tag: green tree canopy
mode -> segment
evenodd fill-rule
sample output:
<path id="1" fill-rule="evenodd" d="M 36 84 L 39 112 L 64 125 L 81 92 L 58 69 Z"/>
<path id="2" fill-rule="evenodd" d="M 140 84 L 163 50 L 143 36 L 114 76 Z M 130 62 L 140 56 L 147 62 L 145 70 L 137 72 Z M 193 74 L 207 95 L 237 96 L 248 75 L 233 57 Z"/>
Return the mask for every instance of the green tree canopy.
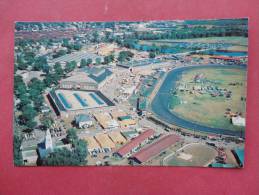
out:
<path id="1" fill-rule="evenodd" d="M 95 59 L 95 61 L 97 65 L 101 64 L 101 57 L 100 59 L 99 57 Z"/>
<path id="2" fill-rule="evenodd" d="M 61 75 L 63 75 L 63 70 L 61 64 L 58 62 L 56 62 L 54 66 L 54 70 L 56 74 Z"/>
<path id="3" fill-rule="evenodd" d="M 14 139 L 13 143 L 14 149 L 13 147 L 14 155 L 14 163 L 16 166 L 20 166 L 23 165 L 22 156 L 20 146 L 21 148 L 22 139 L 16 134 L 14 134 Z"/>
<path id="4" fill-rule="evenodd" d="M 87 65 L 90 66 L 88 65 L 92 64 L 92 60 L 93 59 L 89 58 L 87 60 Z"/>
<path id="5" fill-rule="evenodd" d="M 87 66 L 87 60 L 85 59 L 81 59 L 80 66 L 82 68 Z"/>
<path id="6" fill-rule="evenodd" d="M 78 137 L 75 129 L 73 128 L 69 128 L 71 129 L 68 129 L 67 133 L 67 137 L 66 137 L 69 142 L 72 143 L 74 143 L 77 139 L 78 141 Z"/>
<path id="7" fill-rule="evenodd" d="M 77 64 L 75 61 L 70 61 L 72 62 L 67 62 L 65 66 L 65 72 L 67 72 L 67 73 L 72 71 L 76 68 Z"/>
<path id="8" fill-rule="evenodd" d="M 121 62 L 123 62 L 127 60 L 131 60 L 129 59 L 132 58 L 134 55 L 135 54 L 130 51 L 122 51 L 119 53 L 118 60 Z"/>
<path id="9" fill-rule="evenodd" d="M 114 55 L 107 55 L 109 56 L 105 56 L 104 59 L 104 64 L 108 64 L 114 61 Z"/>
<path id="10" fill-rule="evenodd" d="M 149 58 L 155 58 L 156 55 L 155 52 L 150 52 L 149 54 Z"/>

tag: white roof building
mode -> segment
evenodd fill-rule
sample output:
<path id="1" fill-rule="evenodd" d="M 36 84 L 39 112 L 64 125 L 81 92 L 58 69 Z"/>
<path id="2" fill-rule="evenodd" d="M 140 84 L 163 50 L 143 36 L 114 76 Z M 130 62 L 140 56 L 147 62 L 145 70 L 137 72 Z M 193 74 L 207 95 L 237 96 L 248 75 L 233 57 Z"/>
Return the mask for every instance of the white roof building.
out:
<path id="1" fill-rule="evenodd" d="M 240 126 L 244 127 L 246 123 L 245 120 L 246 119 L 240 116 L 236 116 L 238 117 L 232 117 L 232 121 L 233 125 Z"/>

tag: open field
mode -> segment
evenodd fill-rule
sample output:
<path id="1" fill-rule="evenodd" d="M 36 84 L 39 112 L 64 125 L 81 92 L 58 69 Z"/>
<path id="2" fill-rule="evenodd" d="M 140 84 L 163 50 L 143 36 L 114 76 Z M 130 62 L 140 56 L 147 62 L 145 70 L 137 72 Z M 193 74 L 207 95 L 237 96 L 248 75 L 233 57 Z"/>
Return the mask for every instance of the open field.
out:
<path id="1" fill-rule="evenodd" d="M 151 45 L 152 44 L 165 45 L 179 42 L 196 43 L 226 43 L 230 44 L 246 46 L 248 45 L 248 41 L 247 37 L 242 37 L 234 36 L 232 37 L 209 37 L 201 38 L 183 39 L 168 39 L 156 40 L 140 41 L 140 44 L 147 44 Z"/>
<path id="2" fill-rule="evenodd" d="M 217 155 L 217 151 L 213 148 L 209 146 L 202 144 L 198 144 L 194 143 L 196 144 L 192 144 L 184 146 L 181 150 L 174 155 L 168 158 L 165 163 L 167 164 L 165 165 L 180 166 L 205 166 L 212 162 L 213 160 Z"/>
<path id="3" fill-rule="evenodd" d="M 212 68 L 214 69 L 200 68 L 202 69 L 188 70 L 184 71 L 178 83 L 184 84 L 182 83 L 188 84 L 190 89 L 193 89 L 193 87 L 201 86 L 201 84 L 197 84 L 193 82 L 193 78 L 198 74 L 203 74 L 207 80 L 211 82 L 215 82 L 215 84 L 211 84 L 209 85 L 216 86 L 221 89 L 226 89 L 232 92 L 231 98 L 227 98 L 223 96 L 212 97 L 209 93 L 202 94 L 197 91 L 188 92 L 184 91 L 185 92 L 178 91 L 177 96 L 173 96 L 171 100 L 171 106 L 172 112 L 177 115 L 184 118 L 192 121 L 196 123 L 200 123 L 210 127 L 221 128 L 237 131 L 243 129 L 232 125 L 229 117 L 224 117 L 224 112 L 225 114 L 227 108 L 230 108 L 232 113 L 241 112 L 245 118 L 245 101 L 241 101 L 241 97 L 246 97 L 246 69 L 230 68 Z M 238 82 L 242 84 L 233 86 L 228 84 L 229 83 Z M 205 87 L 210 84 L 203 84 Z"/>

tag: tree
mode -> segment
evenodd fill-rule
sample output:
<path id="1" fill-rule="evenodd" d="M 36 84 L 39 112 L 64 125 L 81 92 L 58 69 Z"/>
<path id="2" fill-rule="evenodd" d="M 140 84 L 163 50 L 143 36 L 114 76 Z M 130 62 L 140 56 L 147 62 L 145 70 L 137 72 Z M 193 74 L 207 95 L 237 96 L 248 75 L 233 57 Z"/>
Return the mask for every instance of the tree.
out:
<path id="1" fill-rule="evenodd" d="M 21 76 L 19 74 L 17 77 L 17 74 L 14 78 L 14 92 L 17 97 L 18 97 L 23 94 L 27 93 L 27 88 Z"/>
<path id="2" fill-rule="evenodd" d="M 107 55 L 109 56 L 105 56 L 104 59 L 104 64 L 108 64 L 112 62 L 113 62 L 114 58 L 114 55 Z"/>
<path id="3" fill-rule="evenodd" d="M 37 125 L 37 123 L 33 120 L 31 119 L 27 121 L 25 125 L 30 129 L 34 129 Z"/>
<path id="4" fill-rule="evenodd" d="M 134 55 L 135 54 L 129 51 L 122 51 L 119 53 L 118 60 L 121 62 L 123 62 L 127 60 L 131 60 L 129 59 L 132 58 Z"/>
<path id="5" fill-rule="evenodd" d="M 75 147 L 74 151 L 76 155 L 78 160 L 79 160 L 80 164 L 84 163 L 87 156 L 87 145 L 85 141 L 83 140 L 77 140 L 74 145 L 76 145 L 73 147 Z"/>
<path id="6" fill-rule="evenodd" d="M 78 43 L 74 44 L 74 50 L 75 50 L 79 51 L 82 47 L 82 45 Z"/>
<path id="7" fill-rule="evenodd" d="M 88 162 L 86 161 L 87 153 L 87 145 L 85 141 L 83 140 L 79 140 L 76 134 L 75 129 L 69 129 L 67 133 L 67 138 L 69 141 L 73 146 L 72 150 L 69 150 L 65 148 L 63 149 L 57 149 L 47 157 L 48 158 L 43 159 L 42 164 L 44 166 L 59 166 L 70 165 L 79 166 L 84 165 Z"/>
<path id="8" fill-rule="evenodd" d="M 44 99 L 42 94 L 39 94 L 37 98 L 33 98 L 34 106 L 36 111 L 39 112 L 40 112 L 44 103 Z"/>
<path id="9" fill-rule="evenodd" d="M 105 31 L 105 36 L 104 40 L 105 42 L 109 42 L 111 34 L 111 32 L 107 31 Z"/>
<path id="10" fill-rule="evenodd" d="M 37 78 L 35 78 L 31 79 L 31 80 L 28 85 L 28 86 L 30 90 L 33 89 L 39 91 L 40 93 L 43 92 L 44 88 L 45 90 L 45 85 L 43 81 L 42 81 Z"/>
<path id="11" fill-rule="evenodd" d="M 52 153 L 48 154 L 50 155 L 46 157 L 46 158 L 42 160 L 42 165 L 45 166 L 79 166 L 84 164 L 80 162 L 80 160 L 74 152 L 69 150 L 65 148 L 62 149 L 57 149 Z"/>
<path id="12" fill-rule="evenodd" d="M 57 53 L 53 54 L 53 58 L 57 58 L 66 54 L 67 53 L 66 50 L 59 50 Z M 68 50 L 69 50 L 69 49 L 68 48 Z"/>
<path id="13" fill-rule="evenodd" d="M 29 104 L 26 105 L 21 108 L 22 114 L 22 118 L 26 121 L 33 120 L 37 113 L 33 107 Z"/>
<path id="14" fill-rule="evenodd" d="M 149 54 L 149 58 L 155 58 L 156 55 L 155 52 L 150 52 Z"/>
<path id="15" fill-rule="evenodd" d="M 28 67 L 28 65 L 24 60 L 22 56 L 18 55 L 16 59 L 17 67 L 19 70 L 26 70 Z"/>
<path id="16" fill-rule="evenodd" d="M 50 117 L 44 117 L 41 122 L 42 122 L 42 123 L 46 128 L 50 128 L 54 122 L 54 120 Z"/>
<path id="17" fill-rule="evenodd" d="M 98 43 L 99 41 L 99 36 L 98 31 L 94 31 L 92 35 L 93 37 L 92 41 Z"/>
<path id="18" fill-rule="evenodd" d="M 44 82 L 46 87 L 50 87 L 53 82 L 53 74 L 47 74 L 44 80 L 42 81 Z"/>
<path id="19" fill-rule="evenodd" d="M 51 67 L 47 64 L 45 64 L 42 69 L 42 70 L 45 74 L 49 74 L 51 70 Z"/>
<path id="20" fill-rule="evenodd" d="M 89 58 L 87 60 L 87 65 L 88 67 L 91 63 L 92 65 L 92 60 L 93 59 Z"/>
<path id="21" fill-rule="evenodd" d="M 69 47 L 69 40 L 67 39 L 63 39 L 62 43 L 62 47 Z"/>
<path id="22" fill-rule="evenodd" d="M 68 72 L 66 73 L 73 71 L 76 67 L 77 63 L 74 61 L 70 61 L 72 62 L 67 62 L 65 66 L 65 72 Z"/>
<path id="23" fill-rule="evenodd" d="M 78 139 L 78 137 L 75 128 L 70 128 L 72 129 L 68 129 L 66 138 L 68 142 L 72 144 L 72 146 L 71 150 L 65 149 L 67 148 L 59 149 L 55 149 L 54 152 L 50 153 L 47 157 L 40 162 L 42 166 L 57 166 L 72 165 L 77 166 L 84 165 L 88 162 L 86 161 L 87 153 L 87 145 L 85 141 L 83 140 Z M 49 125 L 50 120 L 49 122 L 47 118 L 46 123 L 48 123 Z"/>
<path id="24" fill-rule="evenodd" d="M 67 133 L 67 137 L 66 137 L 69 142 L 71 143 L 75 143 L 76 140 L 78 140 L 78 137 L 75 129 L 73 128 L 69 128 L 71 129 L 68 129 Z"/>
<path id="25" fill-rule="evenodd" d="M 34 52 L 30 51 L 28 52 L 24 52 L 24 60 L 30 65 L 32 65 L 34 63 L 36 54 Z"/>
<path id="26" fill-rule="evenodd" d="M 63 76 L 64 72 L 60 63 L 58 61 L 56 64 L 55 62 L 54 69 L 54 70 L 57 76 L 58 75 L 59 77 Z"/>
<path id="27" fill-rule="evenodd" d="M 20 147 L 21 147 L 22 140 L 15 132 L 14 136 L 13 147 L 14 145 L 13 149 L 14 153 L 14 163 L 16 166 L 20 166 L 23 165 L 22 156 Z"/>
<path id="28" fill-rule="evenodd" d="M 101 57 L 100 59 L 99 57 L 95 59 L 95 61 L 97 65 L 101 64 Z"/>
<path id="29" fill-rule="evenodd" d="M 33 70 L 38 71 L 43 70 L 44 66 L 48 65 L 47 64 L 47 58 L 44 56 L 39 56 L 41 57 L 37 57 L 34 62 L 33 69 Z"/>
<path id="30" fill-rule="evenodd" d="M 82 68 L 87 66 L 87 62 L 86 59 L 81 59 L 80 66 Z"/>
<path id="31" fill-rule="evenodd" d="M 25 105 L 30 104 L 31 104 L 31 101 L 28 94 L 22 94 L 19 96 L 20 102 L 18 107 L 20 108 L 20 109 L 24 107 Z"/>

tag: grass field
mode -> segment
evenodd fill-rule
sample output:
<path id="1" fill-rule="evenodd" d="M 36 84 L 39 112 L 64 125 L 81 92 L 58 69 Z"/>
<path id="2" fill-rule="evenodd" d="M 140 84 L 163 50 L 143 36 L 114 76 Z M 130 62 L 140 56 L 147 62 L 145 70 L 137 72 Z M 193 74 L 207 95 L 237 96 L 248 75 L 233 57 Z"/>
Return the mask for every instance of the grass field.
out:
<path id="1" fill-rule="evenodd" d="M 208 37 L 200 38 L 182 39 L 170 39 L 152 40 L 148 40 L 140 41 L 140 43 L 166 43 L 181 42 L 198 43 L 217 43 L 219 42 L 224 43 L 228 43 L 242 45 L 247 46 L 248 44 L 248 38 L 246 37 L 233 36 L 231 37 Z"/>
<path id="2" fill-rule="evenodd" d="M 141 41 L 138 43 L 146 45 L 150 45 L 154 44 L 158 46 L 164 45 L 168 46 L 172 46 L 173 43 L 181 42 L 192 43 L 223 43 L 232 44 L 234 45 L 227 48 L 222 48 L 225 49 L 235 51 L 247 51 L 248 49 L 248 38 L 246 37 L 242 37 L 234 36 L 232 37 L 209 37 L 201 38 L 183 39 L 171 39 L 153 40 L 147 40 Z"/>
<path id="3" fill-rule="evenodd" d="M 170 158 L 166 160 L 165 164 L 167 165 L 176 166 L 207 166 L 210 162 L 214 161 L 213 160 L 217 155 L 217 151 L 213 148 L 209 146 L 202 144 L 189 144 L 191 145 L 186 145 L 185 147 Z"/>
<path id="4" fill-rule="evenodd" d="M 187 119 L 196 123 L 203 124 L 207 126 L 226 129 L 237 131 L 243 130 L 244 128 L 232 125 L 229 117 L 224 117 L 224 112 L 225 114 L 227 108 L 230 108 L 232 112 L 241 112 L 245 117 L 245 109 L 246 111 L 245 101 L 241 101 L 241 97 L 246 97 L 246 69 L 230 68 L 203 68 L 199 69 L 188 70 L 184 71 L 181 78 L 177 83 L 188 83 L 190 89 L 192 89 L 196 84 L 192 81 L 196 74 L 203 74 L 206 78 L 206 79 L 216 83 L 215 86 L 222 89 L 226 89 L 232 91 L 232 95 L 230 99 L 221 96 L 213 97 L 209 94 L 201 94 L 197 92 L 191 94 L 188 92 L 183 92 L 177 91 L 177 96 L 173 96 L 170 103 L 171 110 L 177 115 L 183 118 Z M 243 84 L 234 86 L 228 84 L 232 82 L 238 82 Z M 205 86 L 208 84 L 204 84 Z"/>

